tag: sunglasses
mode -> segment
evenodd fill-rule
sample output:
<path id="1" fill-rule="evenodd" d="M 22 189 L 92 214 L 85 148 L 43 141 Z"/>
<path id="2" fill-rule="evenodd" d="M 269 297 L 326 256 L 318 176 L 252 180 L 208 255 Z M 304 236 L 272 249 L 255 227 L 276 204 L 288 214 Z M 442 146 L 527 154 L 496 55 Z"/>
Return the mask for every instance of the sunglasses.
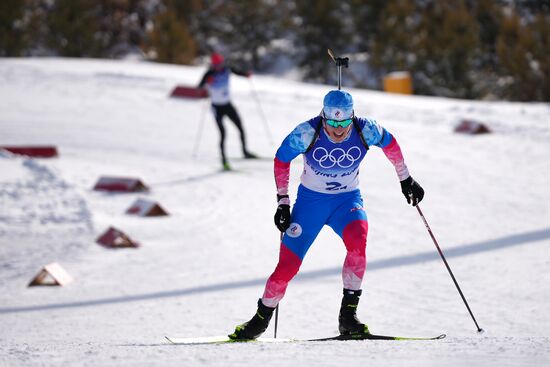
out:
<path id="1" fill-rule="evenodd" d="M 338 128 L 339 127 L 345 128 L 347 127 L 352 123 L 353 119 L 351 118 L 349 119 L 341 120 L 325 119 L 326 124 L 334 128 Z"/>

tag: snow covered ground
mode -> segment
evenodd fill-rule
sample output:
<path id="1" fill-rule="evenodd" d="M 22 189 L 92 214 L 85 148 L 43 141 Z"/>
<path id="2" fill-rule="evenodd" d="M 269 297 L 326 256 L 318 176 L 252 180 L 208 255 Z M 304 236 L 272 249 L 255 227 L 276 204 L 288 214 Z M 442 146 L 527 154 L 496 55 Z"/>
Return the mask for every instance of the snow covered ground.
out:
<path id="1" fill-rule="evenodd" d="M 234 102 L 242 116 L 252 150 L 266 159 L 241 160 L 237 130 L 227 121 L 229 155 L 236 172 L 220 173 L 217 131 L 206 102 L 167 98 L 175 84 L 196 84 L 205 68 L 113 61 L 57 59 L 0 59 L 0 145 L 56 144 L 61 156 L 53 159 L 29 159 L 0 152 L 0 366 L 153 366 L 230 366 L 234 365 L 303 366 L 547 366 L 550 362 L 550 105 L 544 104 L 477 102 L 353 90 L 357 115 L 375 118 L 398 138 L 410 170 L 427 192 L 421 206 L 484 333 L 479 335 L 415 209 L 406 205 L 393 169 L 379 149 L 372 148 L 361 170 L 361 185 L 369 217 L 368 266 L 358 315 L 375 333 L 428 337 L 446 332 L 447 339 L 430 342 L 348 342 L 169 346 L 163 336 L 204 336 L 225 334 L 252 316 L 266 280 L 278 260 L 278 234 L 271 221 L 276 205 L 271 161 L 278 144 L 295 125 L 319 113 L 323 96 L 332 86 L 310 85 L 268 77 L 232 78 Z M 335 335 L 341 291 L 340 271 L 345 248 L 328 228 L 320 234 L 280 306 L 278 335 L 282 338 L 314 338 Z M 152 189 L 146 194 L 107 194 L 91 190 L 100 175 L 137 176 Z M 75 280 L 65 287 L 26 287 L 42 266 L 57 261 Z M 143 244 L 139 249 L 106 250 L 94 241 L 111 224 Z M 123 213 L 138 197 L 157 201 L 172 215 L 155 218 L 134 217 Z M 461 118 L 476 118 L 495 130 L 493 134 L 474 136 L 455 134 L 453 128 Z M 302 168 L 300 159 L 292 164 L 292 197 Z"/>

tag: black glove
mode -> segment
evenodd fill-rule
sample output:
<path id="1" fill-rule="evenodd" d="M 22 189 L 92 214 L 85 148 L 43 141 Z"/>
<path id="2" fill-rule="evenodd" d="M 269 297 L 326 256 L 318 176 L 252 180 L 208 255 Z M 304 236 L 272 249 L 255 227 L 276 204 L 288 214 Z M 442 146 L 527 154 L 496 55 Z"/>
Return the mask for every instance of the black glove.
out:
<path id="1" fill-rule="evenodd" d="M 424 195 L 424 191 L 422 187 L 410 176 L 406 180 L 400 181 L 402 190 L 402 192 L 406 198 L 408 203 L 415 206 L 423 199 Z"/>
<path id="2" fill-rule="evenodd" d="M 277 195 L 278 200 L 279 204 L 276 212 L 274 217 L 274 221 L 276 226 L 281 232 L 285 232 L 289 228 L 290 224 L 291 215 L 290 214 L 290 205 L 288 204 L 289 200 L 288 199 L 288 195 Z"/>

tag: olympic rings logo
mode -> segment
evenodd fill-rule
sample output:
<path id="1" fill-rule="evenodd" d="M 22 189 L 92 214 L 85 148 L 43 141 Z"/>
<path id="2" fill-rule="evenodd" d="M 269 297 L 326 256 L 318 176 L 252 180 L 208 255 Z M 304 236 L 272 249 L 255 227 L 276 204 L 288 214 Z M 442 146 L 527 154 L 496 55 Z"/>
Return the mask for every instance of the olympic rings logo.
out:
<path id="1" fill-rule="evenodd" d="M 326 148 L 322 147 L 317 147 L 313 152 L 312 156 L 314 160 L 318 163 L 321 168 L 329 169 L 337 165 L 341 168 L 350 168 L 355 162 L 361 158 L 361 152 L 360 148 L 356 146 L 352 146 L 346 151 L 341 148 L 334 148 L 329 152 Z"/>

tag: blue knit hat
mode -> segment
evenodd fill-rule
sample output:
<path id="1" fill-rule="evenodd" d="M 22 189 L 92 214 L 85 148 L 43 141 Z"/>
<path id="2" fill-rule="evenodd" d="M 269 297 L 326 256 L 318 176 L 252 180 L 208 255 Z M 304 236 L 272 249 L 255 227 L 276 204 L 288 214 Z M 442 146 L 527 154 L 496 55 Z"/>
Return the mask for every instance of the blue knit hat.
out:
<path id="1" fill-rule="evenodd" d="M 325 118 L 329 119 L 340 120 L 344 120 L 353 117 L 353 101 L 352 97 L 349 93 L 339 90 L 332 90 L 324 97 L 323 106 L 323 113 Z"/>

